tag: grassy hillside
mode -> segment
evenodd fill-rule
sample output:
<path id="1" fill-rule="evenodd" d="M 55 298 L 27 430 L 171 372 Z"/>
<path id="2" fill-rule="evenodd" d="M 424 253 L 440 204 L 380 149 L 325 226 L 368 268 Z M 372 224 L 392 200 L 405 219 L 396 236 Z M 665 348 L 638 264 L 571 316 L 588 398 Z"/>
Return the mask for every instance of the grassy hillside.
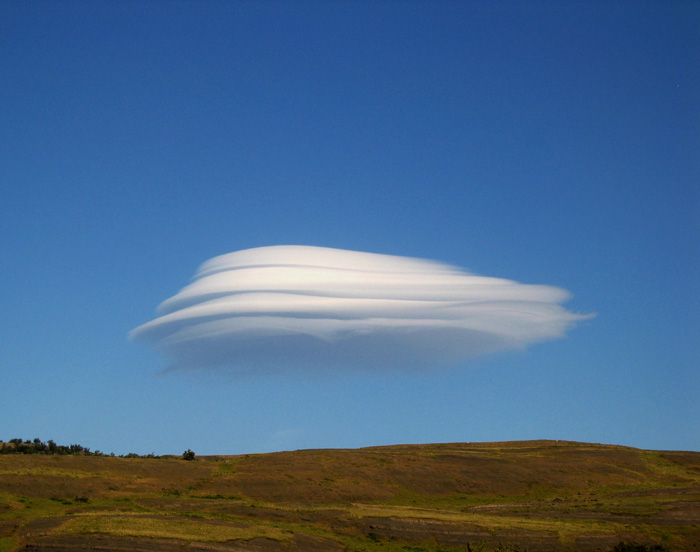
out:
<path id="1" fill-rule="evenodd" d="M 534 441 L 526 442 L 394 446 L 347 450 L 308 450 L 270 454 L 206 457 L 193 461 L 171 458 L 150 459 L 88 456 L 0 455 L 0 551 L 27 550 L 59 552 L 89 549 L 132 551 L 140 550 L 279 551 L 435 551 L 480 550 L 582 551 L 611 550 L 621 542 L 639 545 L 641 550 L 700 550 L 700 453 L 647 451 L 623 447 L 565 442 Z"/>

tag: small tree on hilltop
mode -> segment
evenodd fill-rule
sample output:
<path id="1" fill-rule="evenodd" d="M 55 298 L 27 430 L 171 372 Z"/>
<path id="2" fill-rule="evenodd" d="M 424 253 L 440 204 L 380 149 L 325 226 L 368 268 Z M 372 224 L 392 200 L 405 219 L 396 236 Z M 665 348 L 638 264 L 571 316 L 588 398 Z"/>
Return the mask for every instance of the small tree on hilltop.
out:
<path id="1" fill-rule="evenodd" d="M 195 459 L 195 454 L 192 450 L 188 449 L 183 453 L 182 457 L 185 461 L 186 460 L 190 461 Z"/>

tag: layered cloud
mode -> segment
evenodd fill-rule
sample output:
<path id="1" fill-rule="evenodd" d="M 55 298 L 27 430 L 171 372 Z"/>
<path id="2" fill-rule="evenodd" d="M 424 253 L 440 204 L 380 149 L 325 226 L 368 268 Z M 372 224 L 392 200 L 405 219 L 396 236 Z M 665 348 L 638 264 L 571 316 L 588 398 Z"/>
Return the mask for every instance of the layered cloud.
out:
<path id="1" fill-rule="evenodd" d="M 476 354 L 524 347 L 530 344 L 564 336 L 566 331 L 586 316 L 572 313 L 559 305 L 570 296 L 565 290 L 550 286 L 521 284 L 510 280 L 473 275 L 456 267 L 428 260 L 307 246 L 273 246 L 244 250 L 216 257 L 202 264 L 190 284 L 158 307 L 159 317 L 131 331 L 131 337 L 150 342 L 169 358 L 174 368 L 223 367 L 244 371 L 311 369 L 330 370 L 353 368 L 418 368 L 458 362 Z"/>

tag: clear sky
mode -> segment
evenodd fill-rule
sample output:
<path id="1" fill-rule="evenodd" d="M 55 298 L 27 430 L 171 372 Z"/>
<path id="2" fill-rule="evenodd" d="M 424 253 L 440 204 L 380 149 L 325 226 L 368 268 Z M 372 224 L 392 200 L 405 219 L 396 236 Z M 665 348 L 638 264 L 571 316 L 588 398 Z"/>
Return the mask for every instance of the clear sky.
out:
<path id="1" fill-rule="evenodd" d="M 656 449 L 700 450 L 700 9 L 698 2 L 508 2 L 422 2 L 12 1 L 0 2 L 0 328 L 0 439 L 37 437 L 118 453 L 236 453 L 408 443 L 511 440 L 543 438 L 611 443 Z M 566 289 L 573 297 L 562 305 L 571 313 L 597 315 L 580 321 L 561 338 L 418 370 L 355 369 L 349 362 L 324 372 L 295 369 L 239 375 L 195 368 L 167 372 L 168 359 L 146 343 L 127 338 L 130 331 L 156 318 L 156 307 L 188 284 L 200 265 L 219 254 L 272 245 L 305 245 L 431 259 L 480 275 Z"/>

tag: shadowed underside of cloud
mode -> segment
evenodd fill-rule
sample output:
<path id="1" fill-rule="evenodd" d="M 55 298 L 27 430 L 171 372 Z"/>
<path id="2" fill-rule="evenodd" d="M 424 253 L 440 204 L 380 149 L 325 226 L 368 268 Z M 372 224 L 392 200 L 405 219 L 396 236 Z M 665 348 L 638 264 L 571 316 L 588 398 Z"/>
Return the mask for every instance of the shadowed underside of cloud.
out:
<path id="1" fill-rule="evenodd" d="M 473 275 L 459 268 L 427 260 L 308 246 L 272 246 L 239 251 L 210 259 L 200 267 L 191 284 L 158 307 L 159 317 L 133 330 L 130 337 L 150 342 L 170 359 L 173 368 L 224 367 L 244 372 L 296 369 L 331 370 L 354 368 L 426 368 L 441 364 L 452 364 L 478 354 L 516 348 L 563 336 L 576 322 L 590 316 L 571 313 L 558 304 L 570 297 L 566 291 L 552 286 L 527 285 L 508 280 Z"/>

